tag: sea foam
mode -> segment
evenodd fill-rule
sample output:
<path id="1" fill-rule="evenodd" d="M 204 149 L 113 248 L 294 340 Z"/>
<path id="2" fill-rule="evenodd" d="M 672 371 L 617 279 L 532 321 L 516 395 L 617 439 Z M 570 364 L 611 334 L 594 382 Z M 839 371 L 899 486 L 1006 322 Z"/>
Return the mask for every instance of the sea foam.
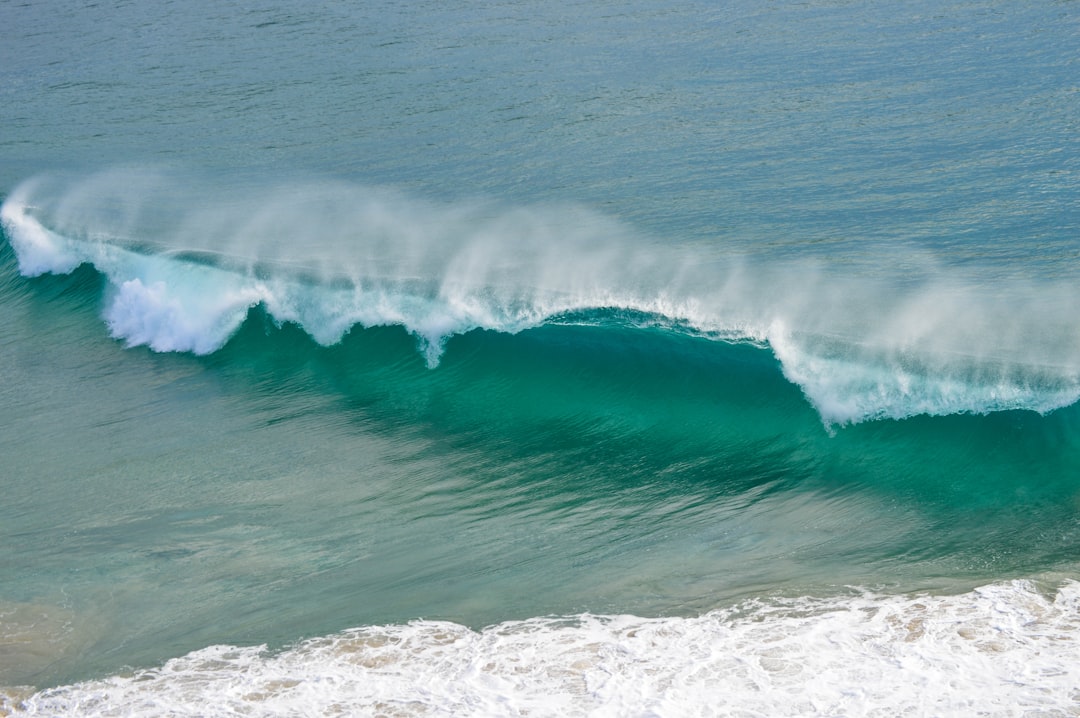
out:
<path id="1" fill-rule="evenodd" d="M 112 335 L 132 346 L 145 345 L 157 351 L 215 352 L 231 338 L 253 307 L 261 305 L 275 321 L 296 323 L 322 345 L 337 343 L 353 326 L 401 325 L 415 335 L 430 367 L 437 365 L 450 337 L 477 329 L 514 333 L 591 309 L 628 311 L 655 318 L 657 324 L 725 341 L 750 341 L 770 346 L 788 379 L 800 387 L 828 426 L 884 418 L 1020 409 L 1048 412 L 1080 399 L 1080 330 L 1070 312 L 1080 298 L 1069 281 L 1015 277 L 980 282 L 977 272 L 945 268 L 929 259 L 916 276 L 850 276 L 806 258 L 756 262 L 736 261 L 717 248 L 689 247 L 645 237 L 613 219 L 574 205 L 511 207 L 480 201 L 439 206 L 384 189 L 321 181 L 221 192 L 156 171 L 118 169 L 82 178 L 43 177 L 23 183 L 4 203 L 0 216 L 24 276 L 69 272 L 81 264 L 92 264 L 110 283 L 102 312 Z"/>
<path id="2" fill-rule="evenodd" d="M 417 621 L 404 625 L 361 628 L 310 640 L 278 652 L 259 647 L 212 646 L 169 661 L 159 667 L 24 695 L 12 691 L 0 708 L 14 715 L 180 716 L 185 715 L 491 715 L 633 715 L 798 716 L 807 715 L 1070 716 L 1080 704 L 1080 666 L 1075 659 L 1080 621 L 1080 584 L 1071 581 L 1049 596 L 1025 581 L 1013 581 L 954 596 L 887 596 L 859 593 L 833 598 L 759 599 L 690 619 L 591 615 L 506 622 L 477 632 L 450 622 Z"/>

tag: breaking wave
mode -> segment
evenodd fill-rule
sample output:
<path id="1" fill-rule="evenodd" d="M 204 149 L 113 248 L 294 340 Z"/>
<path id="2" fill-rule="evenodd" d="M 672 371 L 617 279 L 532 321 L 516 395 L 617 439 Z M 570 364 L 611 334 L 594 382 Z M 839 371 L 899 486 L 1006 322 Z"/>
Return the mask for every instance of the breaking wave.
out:
<path id="1" fill-rule="evenodd" d="M 22 184 L 3 204 L 0 217 L 24 277 L 68 272 L 90 264 L 108 280 L 101 313 L 112 335 L 131 346 L 208 355 L 225 345 L 257 306 L 279 324 L 296 324 L 322 345 L 334 345 L 355 327 L 399 325 L 415 336 L 429 367 L 437 366 L 451 337 L 480 329 L 513 334 L 545 324 L 634 324 L 728 342 L 749 342 L 772 350 L 788 380 L 797 384 L 828 426 L 885 418 L 1023 409 L 1046 412 L 1075 403 L 1080 395 L 1080 328 L 1071 312 L 1079 298 L 1069 282 L 1016 276 L 989 284 L 928 260 L 918 275 L 896 276 L 884 256 L 880 273 L 856 278 L 801 257 L 765 264 L 736 260 L 720 251 L 642 236 L 615 220 L 576 206 L 508 207 L 482 201 L 443 205 L 417 200 L 389 190 L 322 181 L 232 190 L 162 172 L 124 168 L 85 177 L 40 177 Z"/>

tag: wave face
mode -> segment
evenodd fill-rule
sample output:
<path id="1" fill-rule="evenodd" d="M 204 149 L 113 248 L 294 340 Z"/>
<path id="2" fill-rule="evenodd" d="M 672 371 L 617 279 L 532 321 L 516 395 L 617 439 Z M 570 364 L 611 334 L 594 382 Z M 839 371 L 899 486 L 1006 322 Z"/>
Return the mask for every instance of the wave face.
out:
<path id="1" fill-rule="evenodd" d="M 927 259 L 915 274 L 907 255 L 902 277 L 885 272 L 862 279 L 836 276 L 806 258 L 758 266 L 641 236 L 611 219 L 575 206 L 508 207 L 479 202 L 437 206 L 377 188 L 313 181 L 232 192 L 197 179 L 125 167 L 87 177 L 44 177 L 24 183 L 3 203 L 2 220 L 23 276 L 69 272 L 86 263 L 106 277 L 109 286 L 102 313 L 111 334 L 129 345 L 200 354 L 217 352 L 234 336 L 253 308 L 261 307 L 277 325 L 296 324 L 321 345 L 336 345 L 353 327 L 402 326 L 415 337 L 429 367 L 438 365 L 449 338 L 480 329 L 512 334 L 542 325 L 623 323 L 709 339 L 767 346 L 828 426 L 876 419 L 1026 409 L 1043 413 L 1075 403 L 1080 394 L 1080 331 L 1070 311 L 1078 299 L 1072 281 L 1003 276 L 989 285 Z"/>
<path id="2" fill-rule="evenodd" d="M 884 597 L 867 594 L 835 599 L 758 600 L 691 619 L 582 616 L 570 619 L 539 618 L 497 625 L 475 632 L 454 623 L 421 621 L 406 625 L 363 628 L 306 641 L 278 653 L 264 647 L 212 646 L 172 660 L 155 669 L 48 690 L 29 696 L 0 696 L 0 708 L 22 715 L 75 716 L 91 711 L 100 716 L 201 715 L 208 708 L 221 715 L 275 716 L 340 714 L 355 715 L 748 715 L 795 716 L 813 714 L 918 715 L 1071 715 L 1080 699 L 1080 671 L 1075 660 L 1080 619 L 1080 590 L 1071 581 L 1049 596 L 1024 581 L 987 586 L 957 597 Z"/>
<path id="3" fill-rule="evenodd" d="M 528 651 L 507 639 L 524 631 L 534 640 L 538 697 L 581 684 L 556 669 L 558 644 L 619 646 L 646 632 L 684 636 L 646 664 L 635 704 L 690 706 L 725 668 L 719 662 L 680 678 L 662 668 L 682 646 L 699 640 L 762 666 L 754 685 L 794 690 L 807 675 L 765 669 L 773 638 L 800 636 L 789 662 L 835 672 L 820 705 L 919 701 L 922 695 L 898 694 L 892 671 L 899 664 L 955 670 L 946 657 L 962 651 L 987 683 L 943 696 L 931 712 L 953 712 L 973 694 L 990 702 L 1002 673 L 982 673 L 984 650 L 955 625 L 999 605 L 1009 615 L 1050 615 L 1073 596 L 1080 536 L 1080 405 L 1071 402 L 1070 333 L 1059 305 L 1070 292 L 1052 281 L 1002 281 L 1014 305 L 939 267 L 919 279 L 838 280 L 804 263 L 736 266 L 643 237 L 582 209 L 434 205 L 351 185 L 310 183 L 279 190 L 194 192 L 174 176 L 119 170 L 86 179 L 44 179 L 25 185 L 2 206 L 6 243 L 0 250 L 0 350 L 9 426 L 0 443 L 13 471 L 3 529 L 14 551 L 0 570 L 0 683 L 59 688 L 10 694 L 29 711 L 62 713 L 84 704 L 200 706 L 216 700 L 273 715 L 316 684 L 344 684 L 340 700 L 362 712 L 384 699 L 347 680 L 335 649 L 368 639 L 417 648 L 388 659 L 393 685 L 450 670 L 460 691 L 401 709 L 529 704 L 507 669 L 493 668 L 495 691 L 462 660 L 481 654 L 500 662 Z M 873 695 L 828 693 L 857 684 L 869 658 L 812 640 L 835 633 L 865 644 L 867 635 L 917 622 L 931 603 L 945 613 L 941 631 L 909 647 L 913 628 L 886 634 Z M 1018 634 L 1016 660 L 1037 663 L 1053 653 L 1036 621 Z M 568 700 L 567 711 L 604 711 L 618 691 L 594 686 Z M 1049 667 L 1029 680 L 1061 704 L 1064 684 Z M 570 670 L 637 676 L 630 665 L 582 664 L 574 653 Z M 258 685 L 238 698 L 214 696 L 245 670 Z M 522 253 L 513 248 L 545 232 L 559 251 Z M 308 235 L 295 197 L 322 206 Z M 802 709 L 745 698 L 764 712 L 796 714 Z M 465 656 L 447 655 L 443 635 L 454 635 Z M 883 330 L 912 325 L 908 345 Z M 1043 577 L 1045 593 L 1009 581 Z M 584 613 L 668 618 L 587 618 Z M 165 667 L 131 676 L 124 666 Z M 410 624 L 418 616 L 452 623 Z"/>

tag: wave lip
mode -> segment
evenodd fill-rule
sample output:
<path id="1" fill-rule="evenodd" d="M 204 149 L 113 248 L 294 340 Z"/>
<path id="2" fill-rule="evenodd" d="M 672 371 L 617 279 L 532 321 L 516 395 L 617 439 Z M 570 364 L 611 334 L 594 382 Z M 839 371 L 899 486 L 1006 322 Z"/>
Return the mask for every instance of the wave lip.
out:
<path id="1" fill-rule="evenodd" d="M 214 352 L 226 343 L 254 307 L 262 305 L 276 322 L 297 324 L 322 345 L 336 344 L 353 326 L 401 325 L 416 337 L 429 366 L 437 366 L 450 337 L 478 329 L 514 333 L 549 322 L 603 321 L 631 314 L 649 318 L 644 324 L 716 340 L 753 342 L 771 348 L 786 378 L 800 387 L 827 426 L 912 416 L 1025 409 L 1046 413 L 1080 399 L 1080 328 L 1071 312 L 1080 299 L 1070 283 L 1017 279 L 988 286 L 970 276 L 929 263 L 919 278 L 843 278 L 805 260 L 778 266 L 750 266 L 642 237 L 611 219 L 577 207 L 505 207 L 476 202 L 441 207 L 385 191 L 333 183 L 308 183 L 219 198 L 210 190 L 160 174 L 121 168 L 86 178 L 41 178 L 22 184 L 0 208 L 0 217 L 23 275 L 62 274 L 89 263 L 109 280 L 103 315 L 113 337 L 158 351 Z"/>
<path id="2" fill-rule="evenodd" d="M 788 716 L 818 714 L 1018 715 L 1026 711 L 1069 714 L 1080 700 L 1080 667 L 1075 660 L 1080 624 L 1080 583 L 1068 582 L 1050 597 L 1025 581 L 1012 581 L 953 596 L 887 596 L 860 594 L 834 598 L 759 599 L 694 618 L 648 618 L 592 615 L 507 622 L 476 632 L 454 623 L 419 621 L 404 625 L 361 628 L 307 641 L 275 654 L 262 647 L 212 646 L 133 674 L 49 689 L 24 698 L 13 696 L 0 705 L 14 715 L 76 715 L 92 704 L 98 716 L 363 714 L 452 715 L 680 715 L 691 714 Z"/>
<path id="3" fill-rule="evenodd" d="M 89 263 L 108 278 L 113 288 L 105 314 L 114 337 L 161 351 L 211 352 L 223 345 L 243 320 L 245 311 L 261 303 L 278 322 L 296 322 L 321 344 L 334 344 L 353 326 L 401 325 L 417 336 L 430 365 L 437 365 L 447 337 L 480 328 L 514 332 L 542 323 L 547 316 L 595 306 L 632 306 L 648 311 L 662 308 L 663 299 L 623 286 L 611 278 L 633 264 L 639 286 L 645 276 L 674 271 L 641 248 L 618 244 L 626 234 L 607 219 L 578 208 L 564 207 L 545 211 L 471 204 L 443 209 L 405 200 L 388 192 L 333 185 L 311 185 L 218 204 L 199 195 L 154 200 L 192 205 L 154 211 L 169 222 L 143 219 L 150 212 L 130 206 L 131 178 L 117 170 L 71 185 L 48 178 L 23 184 L 4 204 L 1 217 L 25 276 L 67 272 Z M 164 181 L 156 176 L 140 184 L 158 186 Z M 123 204 L 123 213 L 103 209 Z"/>
<path id="4" fill-rule="evenodd" d="M 984 414 L 997 411 L 1030 410 L 1045 414 L 1080 401 L 1080 371 L 1071 362 L 1051 366 L 1039 365 L 1036 358 L 1000 358 L 992 351 L 965 351 L 939 346 L 934 352 L 917 351 L 886 338 L 870 345 L 844 342 L 841 346 L 823 336 L 794 336 L 783 328 L 775 327 L 769 333 L 769 343 L 782 364 L 785 378 L 800 386 L 827 425 L 841 425 L 876 419 L 901 419 L 918 415 L 940 416 L 967 413 Z"/>

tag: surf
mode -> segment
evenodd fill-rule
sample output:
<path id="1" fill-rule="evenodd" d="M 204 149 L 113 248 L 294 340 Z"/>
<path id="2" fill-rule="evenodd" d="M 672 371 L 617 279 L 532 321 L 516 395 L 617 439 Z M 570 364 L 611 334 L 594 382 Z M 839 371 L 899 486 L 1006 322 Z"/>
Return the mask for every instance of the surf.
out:
<path id="1" fill-rule="evenodd" d="M 692 618 L 642 618 L 630 615 L 546 617 L 496 624 L 477 631 L 450 622 L 416 621 L 401 625 L 369 626 L 305 640 L 277 652 L 261 646 L 214 645 L 168 661 L 160 666 L 41 691 L 9 689 L 0 693 L 0 710 L 12 715 L 81 715 L 92 705 L 99 715 L 195 715 L 205 711 L 261 716 L 294 715 L 300 713 L 372 713 L 398 715 L 543 715 L 749 713 L 783 716 L 845 712 L 956 715 L 1026 710 L 1068 712 L 1075 707 L 1080 674 L 1075 659 L 1080 590 L 1072 580 L 1048 589 L 1024 580 L 993 584 L 959 595 L 882 596 L 860 591 L 833 598 L 762 598 Z"/>
<path id="2" fill-rule="evenodd" d="M 480 200 L 436 205 L 388 189 L 314 180 L 225 191 L 215 183 L 145 169 L 119 168 L 87 176 L 42 176 L 20 185 L 0 207 L 0 217 L 23 277 L 66 273 L 88 264 L 108 280 L 101 313 L 111 335 L 129 346 L 147 346 L 153 350 L 212 354 L 226 345 L 257 306 L 278 325 L 295 324 L 323 346 L 338 344 L 354 327 L 401 326 L 414 337 L 429 368 L 441 363 L 449 338 L 480 330 L 512 334 L 551 324 L 606 325 L 614 321 L 711 340 L 766 346 L 828 427 L 881 419 L 1025 409 L 1045 413 L 1074 404 L 1080 396 L 1080 331 L 1068 311 L 1078 299 L 1070 281 L 1007 276 L 991 284 L 928 257 L 914 274 L 909 256 L 903 277 L 883 270 L 877 276 L 851 277 L 802 256 L 757 264 L 642 235 L 613 219 L 579 206 L 506 206 Z"/>
<path id="3" fill-rule="evenodd" d="M 540 268 L 512 253 L 500 259 L 528 281 L 495 285 L 496 272 L 477 271 L 468 298 L 492 316 L 424 336 L 419 329 L 431 306 L 446 312 L 451 260 L 471 242 L 465 231 L 438 266 L 408 273 L 389 245 L 371 268 L 350 232 L 324 268 L 296 254 L 175 236 L 192 200 L 182 190 L 145 200 L 129 186 L 83 200 L 67 184 L 47 191 L 47 182 L 4 204 L 3 299 L 35 355 L 19 359 L 41 396 L 84 396 L 85 415 L 52 418 L 47 442 L 29 443 L 23 465 L 35 465 L 33 497 L 97 481 L 87 500 L 130 493 L 134 476 L 153 478 L 184 497 L 147 511 L 135 497 L 116 515 L 111 504 L 97 507 L 100 523 L 69 532 L 66 515 L 33 519 L 32 530 L 57 536 L 48 555 L 82 557 L 78 548 L 128 535 L 151 566 L 167 560 L 168 581 L 129 587 L 141 612 L 125 611 L 119 633 L 98 638 L 100 664 L 59 657 L 26 682 L 53 686 L 161 662 L 210 645 L 267 642 L 274 656 L 301 636 L 331 636 L 347 625 L 395 626 L 433 614 L 477 633 L 493 622 L 593 611 L 667 617 L 676 623 L 778 591 L 829 600 L 849 584 L 895 593 L 924 590 L 965 592 L 989 582 L 1074 570 L 1078 406 L 1040 411 L 981 401 L 972 389 L 999 379 L 1028 386 L 1039 401 L 1066 375 L 1067 343 L 1012 347 L 1004 330 L 996 353 L 981 352 L 977 343 L 937 354 L 916 342 L 903 352 L 872 332 L 875 306 L 899 325 L 904 297 L 938 320 L 961 311 L 1011 311 L 958 282 L 940 300 L 925 281 L 885 290 L 875 283 L 812 281 L 778 266 L 729 268 L 716 261 L 667 277 L 668 296 L 687 300 L 660 310 L 647 303 L 649 273 L 624 275 L 612 259 L 603 296 L 582 288 L 580 304 L 549 290 Z M 823 396 L 899 407 L 897 418 L 856 407 L 830 425 L 814 396 L 818 379 L 791 380 L 813 357 L 825 358 L 816 376 L 864 383 L 857 391 L 831 385 Z M 926 385 L 884 399 L 866 387 L 898 387 L 902 373 L 955 384 L 964 409 L 916 412 L 914 402 L 934 399 Z M 153 419 L 162 406 L 172 406 L 196 438 L 170 443 Z M 260 188 L 251 202 L 226 195 L 212 211 L 239 222 L 271 197 Z M 245 618 L 243 631 L 183 608 L 196 599 Z M 652 267 L 680 266 L 663 247 L 640 239 Z M 71 464 L 53 465 L 51 448 L 80 436 Z M 85 582 L 76 603 L 109 605 L 106 590 Z M 727 311 L 768 324 L 760 333 L 738 327 Z M 306 298 L 308 314 L 285 314 L 283 297 Z M 138 318 L 145 334 L 116 329 L 115 317 Z M 247 468 L 239 478 L 219 460 L 226 450 Z M 259 539 L 236 542 L 226 527 L 246 527 Z M 352 201 L 383 192 L 338 186 Z M 125 543 L 91 562 L 133 555 Z M 402 198 L 413 216 L 434 205 Z M 1067 296 L 1050 284 L 1042 307 Z M 207 545 L 202 521 L 223 530 Z M 26 594 L 16 600 L 37 605 L 55 599 Z M 192 485 L 207 515 L 191 512 Z M 85 356 L 95 356 L 93 381 L 86 380 Z M 630 297 L 635 301 L 603 302 L 616 290 Z M 43 363 L 41 350 L 64 356 Z M 263 495 L 288 497 L 271 506 Z"/>

